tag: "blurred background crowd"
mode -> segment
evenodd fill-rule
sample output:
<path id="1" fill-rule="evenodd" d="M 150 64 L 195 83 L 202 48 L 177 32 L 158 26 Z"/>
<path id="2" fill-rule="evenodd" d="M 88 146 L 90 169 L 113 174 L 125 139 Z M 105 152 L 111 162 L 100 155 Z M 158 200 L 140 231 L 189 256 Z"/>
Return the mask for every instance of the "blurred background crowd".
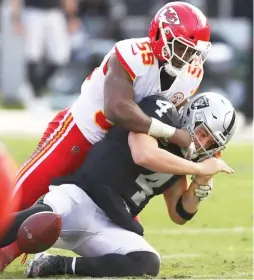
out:
<path id="1" fill-rule="evenodd" d="M 0 65 L 0 106 L 7 108 L 23 107 L 29 109 L 35 110 L 39 108 L 58 110 L 70 105 L 79 93 L 81 85 L 84 79 L 100 62 L 105 54 L 111 49 L 115 42 L 126 38 L 147 36 L 150 21 L 160 7 L 171 1 L 161 0 L 1 0 Z M 186 2 L 196 5 L 208 16 L 211 26 L 212 33 L 211 40 L 213 46 L 205 65 L 205 75 L 199 91 L 216 91 L 228 96 L 238 111 L 243 113 L 246 125 L 252 123 L 253 117 L 253 77 L 252 73 L 253 57 L 253 0 L 187 0 Z"/>

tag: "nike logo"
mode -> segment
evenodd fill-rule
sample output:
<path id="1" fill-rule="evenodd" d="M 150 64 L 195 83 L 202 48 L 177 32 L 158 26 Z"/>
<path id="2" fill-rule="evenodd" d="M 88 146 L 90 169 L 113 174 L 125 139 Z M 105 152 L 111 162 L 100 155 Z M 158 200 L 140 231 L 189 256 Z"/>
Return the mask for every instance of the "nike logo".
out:
<path id="1" fill-rule="evenodd" d="M 133 55 L 137 55 L 138 52 L 135 52 L 132 44 L 131 47 Z"/>

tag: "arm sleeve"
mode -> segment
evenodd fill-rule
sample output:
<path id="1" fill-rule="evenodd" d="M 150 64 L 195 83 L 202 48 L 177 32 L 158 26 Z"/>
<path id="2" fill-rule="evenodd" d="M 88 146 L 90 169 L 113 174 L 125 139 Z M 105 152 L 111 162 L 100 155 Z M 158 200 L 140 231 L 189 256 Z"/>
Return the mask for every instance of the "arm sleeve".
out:
<path id="1" fill-rule="evenodd" d="M 145 75 L 148 71 L 149 69 L 149 65 L 144 64 L 144 53 L 149 53 L 151 52 L 149 48 L 149 43 L 147 38 L 143 38 L 139 39 L 131 39 L 120 41 L 115 44 L 115 53 L 118 59 L 122 65 L 129 74 L 132 80 L 135 80 L 136 77 Z M 142 45 L 144 49 L 140 48 L 140 45 Z"/>

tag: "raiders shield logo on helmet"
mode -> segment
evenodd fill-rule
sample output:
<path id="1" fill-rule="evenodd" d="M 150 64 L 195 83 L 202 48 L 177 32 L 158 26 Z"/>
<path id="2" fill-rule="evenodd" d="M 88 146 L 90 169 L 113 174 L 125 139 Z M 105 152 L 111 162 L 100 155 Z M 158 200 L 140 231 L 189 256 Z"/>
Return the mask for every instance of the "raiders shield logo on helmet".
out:
<path id="1" fill-rule="evenodd" d="M 192 110 L 197 109 L 201 109 L 209 106 L 209 100 L 208 98 L 204 96 L 201 96 L 195 100 L 191 105 L 191 108 Z"/>

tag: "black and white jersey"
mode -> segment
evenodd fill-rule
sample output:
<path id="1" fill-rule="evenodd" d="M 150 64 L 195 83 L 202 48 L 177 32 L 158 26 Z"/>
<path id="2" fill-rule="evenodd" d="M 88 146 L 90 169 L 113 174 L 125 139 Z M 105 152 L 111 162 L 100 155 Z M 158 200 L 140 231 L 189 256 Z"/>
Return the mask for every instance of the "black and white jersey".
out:
<path id="1" fill-rule="evenodd" d="M 156 173 L 139 166 L 134 163 L 128 143 L 128 131 L 120 127 L 115 126 L 107 133 L 104 139 L 94 145 L 88 154 L 86 159 L 82 166 L 72 175 L 65 178 L 65 182 L 70 183 L 75 183 L 80 187 L 92 193 L 97 186 L 106 186 L 112 189 L 122 197 L 130 209 L 132 215 L 136 215 L 140 212 L 153 196 L 161 194 L 181 177 L 171 174 L 166 174 Z M 174 106 L 162 96 L 154 95 L 146 98 L 141 101 L 139 105 L 144 112 L 151 117 L 156 118 L 167 124 L 180 128 L 180 118 Z M 158 139 L 159 147 L 181 157 L 182 155 L 180 148 L 164 139 Z"/>

